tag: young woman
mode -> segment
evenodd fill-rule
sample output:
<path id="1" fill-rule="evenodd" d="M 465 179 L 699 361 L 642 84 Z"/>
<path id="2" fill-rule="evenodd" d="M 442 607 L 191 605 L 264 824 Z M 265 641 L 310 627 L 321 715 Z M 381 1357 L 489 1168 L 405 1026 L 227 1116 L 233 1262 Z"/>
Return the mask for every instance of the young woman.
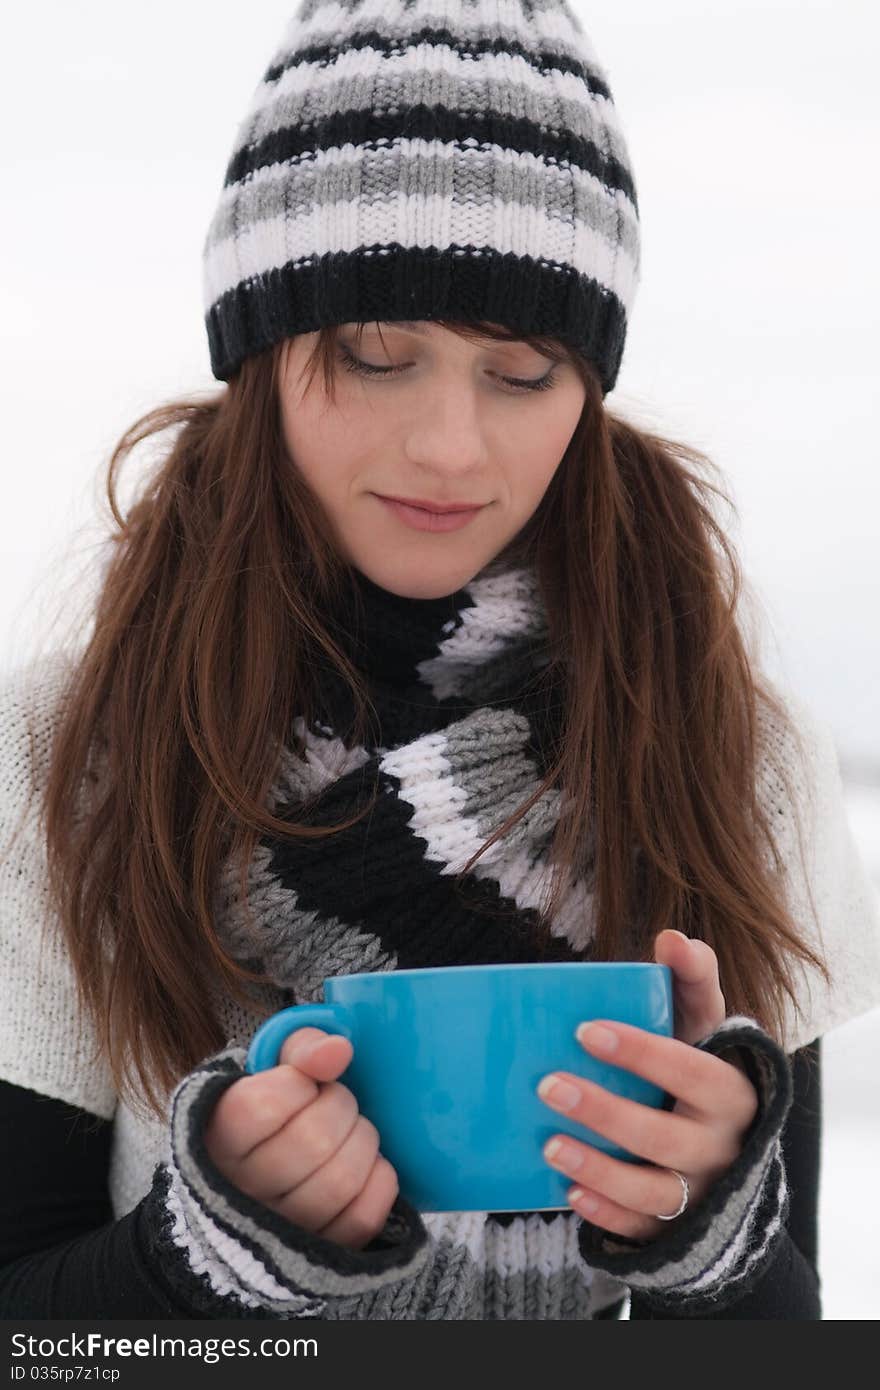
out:
<path id="1" fill-rule="evenodd" d="M 82 638 L 13 671 L 0 690 L 2 1010 L 0 1018 L 0 1307 L 4 1316 L 574 1319 L 633 1317 L 819 1318 L 816 1231 L 822 1032 L 880 1001 L 880 938 L 875 903 L 848 829 L 830 733 L 761 675 L 739 619 L 741 578 L 696 451 L 636 428 L 604 407 L 618 374 L 640 261 L 636 190 L 607 81 L 575 13 L 564 3 L 327 5 L 306 0 L 292 21 L 242 123 L 205 249 L 206 327 L 219 394 L 154 410 L 125 433 L 112 458 L 107 486 L 117 527 Z M 277 1067 L 245 1075 L 248 1039 L 270 1013 L 321 996 L 322 979 L 337 973 L 500 961 L 654 959 L 673 970 L 677 1036 L 667 1040 L 612 1024 L 586 1032 L 582 1044 L 665 1087 L 670 1108 L 653 1112 L 564 1073 L 546 1105 L 624 1145 L 644 1161 L 626 1165 L 572 1139 L 545 1158 L 572 1180 L 565 1211 L 417 1213 L 344 1079 L 351 1044 L 308 1028 L 288 1039 Z M 169 432 L 168 446 L 125 517 L 115 502 L 115 470 L 140 441 Z"/>

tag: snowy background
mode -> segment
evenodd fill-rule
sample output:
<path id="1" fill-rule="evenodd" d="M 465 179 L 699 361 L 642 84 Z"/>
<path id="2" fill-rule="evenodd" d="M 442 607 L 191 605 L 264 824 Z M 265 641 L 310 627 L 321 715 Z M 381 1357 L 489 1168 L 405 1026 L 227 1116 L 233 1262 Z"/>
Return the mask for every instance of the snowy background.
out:
<path id="1" fill-rule="evenodd" d="M 880 643 L 878 343 L 877 9 L 866 0 L 663 0 L 573 0 L 609 77 L 630 148 L 643 219 L 643 269 L 620 379 L 607 404 L 649 426 L 697 445 L 721 466 L 739 515 L 728 526 L 766 620 L 766 667 L 797 690 L 833 728 L 844 772 L 850 821 L 880 892 Z M 0 59 L 0 169 L 6 196 L 0 232 L 5 327 L 0 348 L 7 439 L 0 518 L 0 666 L 27 655 L 44 600 L 60 584 L 74 596 L 94 542 L 103 468 L 115 441 L 136 416 L 166 398 L 213 389 L 202 322 L 200 251 L 239 122 L 294 6 L 273 0 L 122 6 L 102 0 L 46 1 L 9 14 Z M 828 1319 L 876 1319 L 880 1310 L 880 1213 L 875 1180 L 880 1167 L 880 1010 L 828 1034 L 822 1237 L 825 1314 Z"/>

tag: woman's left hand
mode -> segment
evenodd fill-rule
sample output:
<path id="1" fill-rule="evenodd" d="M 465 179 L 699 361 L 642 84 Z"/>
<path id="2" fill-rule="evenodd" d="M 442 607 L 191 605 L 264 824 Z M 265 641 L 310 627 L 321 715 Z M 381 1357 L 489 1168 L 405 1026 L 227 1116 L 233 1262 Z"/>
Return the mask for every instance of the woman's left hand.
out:
<path id="1" fill-rule="evenodd" d="M 672 1168 L 686 1176 L 689 1186 L 689 1209 L 694 1207 L 741 1152 L 743 1140 L 757 1112 L 758 1100 L 754 1087 L 739 1067 L 692 1046 L 725 1021 L 725 1003 L 719 983 L 717 955 L 706 943 L 666 930 L 655 939 L 655 959 L 672 970 L 676 1036 L 669 1039 L 623 1023 L 598 1020 L 578 1029 L 578 1039 L 587 1052 L 643 1077 L 676 1097 L 674 1109 L 664 1112 L 621 1097 L 568 1071 L 551 1074 L 575 1088 L 573 1104 L 565 1108 L 556 1103 L 563 1089 L 541 1092 L 549 1078 L 542 1080 L 539 1095 L 547 1104 L 647 1161 L 647 1165 L 633 1164 L 608 1156 L 590 1144 L 563 1134 L 556 1135 L 563 1145 L 547 1162 L 578 1184 L 567 1194 L 573 1209 L 599 1228 L 631 1239 L 651 1240 L 670 1228 L 656 1213 L 674 1213 L 681 1203 L 682 1187 Z"/>

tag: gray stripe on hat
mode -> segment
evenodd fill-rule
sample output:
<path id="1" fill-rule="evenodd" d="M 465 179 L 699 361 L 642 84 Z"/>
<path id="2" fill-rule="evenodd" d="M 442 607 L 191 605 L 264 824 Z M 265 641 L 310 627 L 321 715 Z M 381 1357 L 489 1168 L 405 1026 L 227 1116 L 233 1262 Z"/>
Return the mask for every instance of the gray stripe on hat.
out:
<path id="1" fill-rule="evenodd" d="M 261 223 L 277 216 L 297 217 L 308 211 L 333 207 L 340 217 L 347 207 L 395 189 L 455 198 L 473 200 L 476 155 L 473 148 L 461 149 L 439 141 L 431 142 L 446 153 L 430 163 L 430 184 L 425 166 L 426 152 L 413 153 L 406 144 L 359 146 L 352 152 L 341 146 L 331 159 L 317 164 L 312 150 L 297 160 L 272 165 L 223 191 L 206 237 L 205 252 Z M 618 247 L 636 264 L 640 255 L 638 222 L 632 205 L 623 192 L 611 192 L 592 175 L 574 166 L 551 161 L 542 166 L 537 157 L 497 151 L 491 146 L 482 153 L 479 182 L 499 207 L 513 204 L 533 208 L 550 221 L 576 222 L 591 228 L 609 244 L 609 254 Z"/>
<path id="2" fill-rule="evenodd" d="M 472 60 L 440 47 L 434 59 L 421 48 L 413 49 L 408 65 L 402 58 L 373 54 L 372 66 L 365 68 L 362 54 L 344 52 L 334 63 L 312 62 L 290 69 L 274 88 L 266 89 L 266 98 L 256 97 L 247 126 L 240 134 L 240 145 L 252 146 L 287 127 L 319 128 L 329 115 L 350 112 L 406 111 L 419 104 L 444 107 L 451 111 L 494 114 L 528 120 L 539 128 L 561 128 L 594 145 L 600 154 L 628 165 L 629 151 L 611 102 L 590 92 L 576 75 L 555 70 L 541 73 L 514 54 L 488 54 Z"/>

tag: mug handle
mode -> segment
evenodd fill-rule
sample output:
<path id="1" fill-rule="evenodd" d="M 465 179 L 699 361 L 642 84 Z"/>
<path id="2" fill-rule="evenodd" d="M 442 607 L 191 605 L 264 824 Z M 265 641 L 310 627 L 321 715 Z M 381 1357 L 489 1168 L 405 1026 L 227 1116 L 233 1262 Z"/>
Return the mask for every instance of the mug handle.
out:
<path id="1" fill-rule="evenodd" d="M 304 1026 L 316 1026 L 330 1033 L 344 1036 L 354 1044 L 353 1029 L 345 1009 L 339 1004 L 306 1003 L 288 1007 L 272 1015 L 259 1026 L 250 1043 L 245 1064 L 245 1072 L 254 1073 L 277 1066 L 282 1045 L 287 1037 Z"/>

